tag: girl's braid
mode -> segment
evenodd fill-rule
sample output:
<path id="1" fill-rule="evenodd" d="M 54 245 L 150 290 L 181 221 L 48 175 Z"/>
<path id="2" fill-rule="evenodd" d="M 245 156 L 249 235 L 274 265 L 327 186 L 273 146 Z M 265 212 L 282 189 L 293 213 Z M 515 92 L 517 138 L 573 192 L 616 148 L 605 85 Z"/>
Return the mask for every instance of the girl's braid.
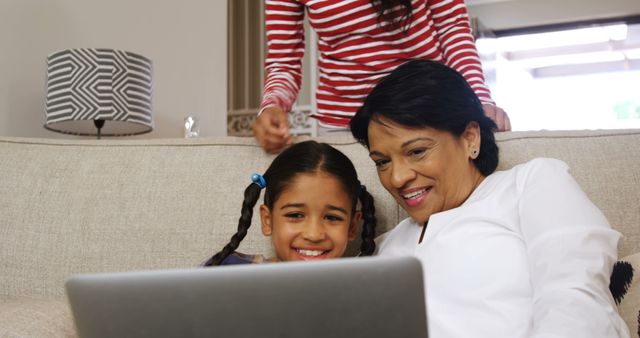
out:
<path id="1" fill-rule="evenodd" d="M 254 207 L 260 196 L 261 188 L 256 184 L 252 183 L 245 189 L 244 196 L 240 219 L 239 217 L 237 232 L 232 237 L 228 244 L 220 251 L 211 257 L 203 266 L 212 266 L 219 265 L 231 254 L 236 250 L 247 234 L 248 229 L 250 228 Z"/>

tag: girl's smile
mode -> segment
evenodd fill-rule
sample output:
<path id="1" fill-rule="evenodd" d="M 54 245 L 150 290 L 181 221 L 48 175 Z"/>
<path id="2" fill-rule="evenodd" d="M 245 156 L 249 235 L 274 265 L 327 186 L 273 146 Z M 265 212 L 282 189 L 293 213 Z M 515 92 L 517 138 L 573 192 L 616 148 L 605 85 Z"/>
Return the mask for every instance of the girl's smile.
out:
<path id="1" fill-rule="evenodd" d="M 319 250 L 301 249 L 297 249 L 293 248 L 297 253 L 300 260 L 314 260 L 325 259 L 328 254 L 331 251 L 325 250 Z"/>

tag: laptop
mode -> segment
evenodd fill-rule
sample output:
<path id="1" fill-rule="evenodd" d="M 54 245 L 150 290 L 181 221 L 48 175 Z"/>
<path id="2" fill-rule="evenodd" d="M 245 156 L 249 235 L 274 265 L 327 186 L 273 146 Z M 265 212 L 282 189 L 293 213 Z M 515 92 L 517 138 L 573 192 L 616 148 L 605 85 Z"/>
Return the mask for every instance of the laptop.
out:
<path id="1" fill-rule="evenodd" d="M 237 337 L 241 338 L 392 337 L 427 337 L 426 311 L 421 263 L 413 257 L 360 257 L 311 262 L 294 262 L 171 270 L 75 275 L 66 282 L 66 288 L 78 334 L 83 338 L 118 337 Z"/>

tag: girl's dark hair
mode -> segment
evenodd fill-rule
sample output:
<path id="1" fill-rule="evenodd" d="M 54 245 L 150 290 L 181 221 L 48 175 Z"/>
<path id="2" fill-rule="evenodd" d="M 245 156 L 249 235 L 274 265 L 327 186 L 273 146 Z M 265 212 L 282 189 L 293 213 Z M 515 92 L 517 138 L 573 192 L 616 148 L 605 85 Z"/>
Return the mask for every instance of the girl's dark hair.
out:
<path id="1" fill-rule="evenodd" d="M 371 5 L 375 8 L 378 14 L 378 22 L 387 22 L 391 24 L 393 28 L 401 26 L 405 32 L 411 24 L 412 18 L 412 5 L 411 0 L 370 0 Z M 398 6 L 404 7 L 402 11 L 394 10 Z"/>
<path id="2" fill-rule="evenodd" d="M 272 211 L 273 205 L 280 195 L 293 181 L 299 174 L 306 173 L 324 172 L 338 179 L 351 200 L 352 204 L 352 214 L 355 213 L 358 199 L 360 199 L 363 216 L 361 255 L 366 256 L 372 255 L 375 249 L 374 239 L 376 222 L 373 198 L 359 182 L 355 168 L 347 156 L 330 145 L 313 141 L 306 141 L 292 145 L 275 158 L 263 176 L 266 182 L 264 204 Z M 206 266 L 219 265 L 231 254 L 236 250 L 246 235 L 251 223 L 253 209 L 259 198 L 261 189 L 258 185 L 252 183 L 245 190 L 243 203 L 237 231 L 225 247 L 209 259 L 204 265 Z"/>
<path id="3" fill-rule="evenodd" d="M 412 60 L 400 66 L 376 85 L 366 99 L 363 105 L 351 120 L 350 126 L 353 136 L 362 144 L 369 148 L 368 127 L 372 120 L 377 121 L 382 117 L 408 128 L 416 129 L 427 127 L 450 132 L 456 137 L 460 137 L 469 123 L 474 121 L 479 124 L 481 136 L 480 153 L 473 163 L 484 177 L 495 171 L 498 163 L 498 149 L 493 132 L 497 127 L 494 121 L 486 116 L 480 101 L 465 79 L 456 71 L 440 63 L 426 60 Z"/>

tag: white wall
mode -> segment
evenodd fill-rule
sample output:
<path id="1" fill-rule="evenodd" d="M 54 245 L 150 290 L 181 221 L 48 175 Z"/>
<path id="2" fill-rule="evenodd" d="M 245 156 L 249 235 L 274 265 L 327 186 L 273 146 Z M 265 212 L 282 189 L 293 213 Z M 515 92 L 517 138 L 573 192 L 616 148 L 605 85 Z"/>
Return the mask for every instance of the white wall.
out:
<path id="1" fill-rule="evenodd" d="M 578 21 L 640 15 L 640 0 L 513 0 L 489 1 L 469 0 L 468 7 L 470 15 L 478 17 L 483 24 L 489 29 L 498 30 Z"/>
<path id="2" fill-rule="evenodd" d="M 74 138 L 43 129 L 46 68 L 46 56 L 52 52 L 63 49 L 87 47 L 120 49 L 138 53 L 151 59 L 154 66 L 154 91 L 153 96 L 155 127 L 153 132 L 138 137 L 151 138 L 182 137 L 182 122 L 185 115 L 199 116 L 202 136 L 226 136 L 227 94 L 227 0 L 196 0 L 174 1 L 142 0 L 0 0 L 0 136 L 67 138 Z"/>

